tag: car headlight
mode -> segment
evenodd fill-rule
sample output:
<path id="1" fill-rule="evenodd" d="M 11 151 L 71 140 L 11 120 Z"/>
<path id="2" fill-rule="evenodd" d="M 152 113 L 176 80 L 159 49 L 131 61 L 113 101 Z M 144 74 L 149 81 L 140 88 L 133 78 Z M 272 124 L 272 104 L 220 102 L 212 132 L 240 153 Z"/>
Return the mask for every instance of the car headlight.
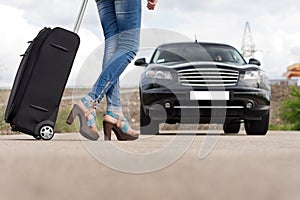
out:
<path id="1" fill-rule="evenodd" d="M 246 71 L 243 78 L 245 80 L 250 80 L 259 79 L 263 74 L 263 72 L 261 71 L 254 71 L 250 70 L 252 71 Z"/>
<path id="2" fill-rule="evenodd" d="M 171 72 L 167 71 L 154 70 L 150 70 L 146 72 L 146 77 L 156 79 L 169 79 L 169 80 L 173 79 Z"/>

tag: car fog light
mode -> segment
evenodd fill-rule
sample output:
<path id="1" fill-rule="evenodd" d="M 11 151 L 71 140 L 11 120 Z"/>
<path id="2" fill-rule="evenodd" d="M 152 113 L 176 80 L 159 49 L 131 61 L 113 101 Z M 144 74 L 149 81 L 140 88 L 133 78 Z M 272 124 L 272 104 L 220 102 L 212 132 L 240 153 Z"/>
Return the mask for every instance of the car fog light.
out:
<path id="1" fill-rule="evenodd" d="M 247 110 L 248 109 L 252 109 L 253 107 L 253 103 L 252 102 L 248 102 L 246 105 Z"/>
<path id="2" fill-rule="evenodd" d="M 170 102 L 166 102 L 164 105 L 165 108 L 167 109 L 171 108 L 171 103 Z"/>

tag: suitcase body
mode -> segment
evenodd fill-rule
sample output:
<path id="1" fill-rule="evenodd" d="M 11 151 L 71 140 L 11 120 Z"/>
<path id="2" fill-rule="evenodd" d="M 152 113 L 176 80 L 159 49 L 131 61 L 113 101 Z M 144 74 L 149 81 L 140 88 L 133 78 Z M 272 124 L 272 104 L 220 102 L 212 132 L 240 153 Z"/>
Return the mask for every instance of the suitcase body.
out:
<path id="1" fill-rule="evenodd" d="M 52 29 L 48 28 L 43 28 L 29 46 L 24 55 L 18 70 L 9 99 L 5 115 L 5 121 L 11 125 L 13 131 L 19 131 L 33 136 L 37 139 L 43 139 L 47 140 L 52 139 L 54 132 L 54 128 L 58 112 L 61 99 L 78 49 L 80 41 L 79 37 L 76 33 L 60 28 L 56 28 Z"/>

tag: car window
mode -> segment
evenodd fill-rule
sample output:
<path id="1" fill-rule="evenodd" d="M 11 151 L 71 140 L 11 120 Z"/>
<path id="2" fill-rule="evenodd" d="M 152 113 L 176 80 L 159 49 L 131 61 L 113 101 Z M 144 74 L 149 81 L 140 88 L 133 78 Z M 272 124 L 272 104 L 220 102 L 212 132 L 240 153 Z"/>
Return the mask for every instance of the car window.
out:
<path id="1" fill-rule="evenodd" d="M 241 65 L 245 64 L 245 62 L 243 58 L 241 56 L 235 49 L 228 46 L 217 46 L 211 45 L 213 46 L 206 46 L 204 47 L 209 55 L 210 55 L 213 61 L 219 62 L 230 63 L 241 64 Z"/>
<path id="2" fill-rule="evenodd" d="M 241 65 L 245 64 L 244 60 L 238 52 L 233 48 L 229 46 L 224 45 L 220 45 L 208 44 L 202 45 L 195 43 L 195 44 L 167 45 L 160 48 L 156 51 L 153 57 L 152 62 L 157 64 L 161 63 L 176 62 L 188 62 L 211 61 L 227 63 L 233 63 Z"/>

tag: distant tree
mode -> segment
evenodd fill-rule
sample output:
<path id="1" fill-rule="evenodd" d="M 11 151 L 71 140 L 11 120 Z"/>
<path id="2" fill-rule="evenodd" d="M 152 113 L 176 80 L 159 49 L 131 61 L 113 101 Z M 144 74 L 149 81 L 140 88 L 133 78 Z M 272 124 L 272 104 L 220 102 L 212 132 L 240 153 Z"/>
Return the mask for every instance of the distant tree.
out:
<path id="1" fill-rule="evenodd" d="M 280 111 L 280 116 L 283 121 L 289 123 L 293 125 L 293 129 L 296 130 L 300 130 L 300 91 L 295 86 L 291 86 L 290 89 L 291 89 L 290 94 L 283 103 L 283 104 Z"/>

